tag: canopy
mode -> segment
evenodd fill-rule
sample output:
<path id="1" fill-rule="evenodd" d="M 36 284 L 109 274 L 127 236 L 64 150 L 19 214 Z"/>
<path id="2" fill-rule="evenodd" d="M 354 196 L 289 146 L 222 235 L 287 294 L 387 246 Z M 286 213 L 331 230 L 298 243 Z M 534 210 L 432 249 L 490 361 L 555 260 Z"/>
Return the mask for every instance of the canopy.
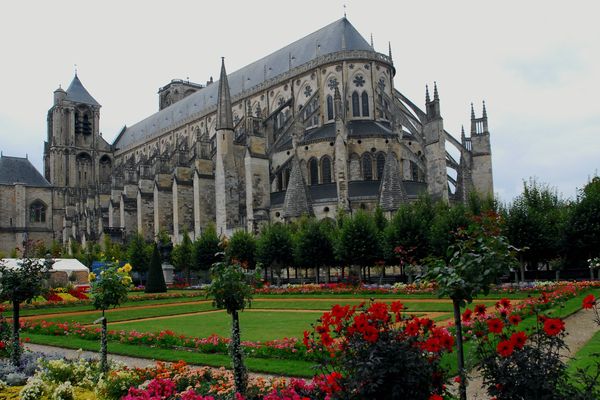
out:
<path id="1" fill-rule="evenodd" d="M 89 272 L 89 270 L 86 266 L 76 259 L 69 259 L 57 258 L 55 259 L 51 259 L 55 262 L 52 266 L 52 270 L 57 271 L 64 271 L 68 273 L 71 272 L 82 271 Z M 7 258 L 0 261 L 8 266 L 8 267 L 18 268 L 22 260 L 21 259 Z M 42 262 L 45 262 L 45 259 L 38 259 Z"/>

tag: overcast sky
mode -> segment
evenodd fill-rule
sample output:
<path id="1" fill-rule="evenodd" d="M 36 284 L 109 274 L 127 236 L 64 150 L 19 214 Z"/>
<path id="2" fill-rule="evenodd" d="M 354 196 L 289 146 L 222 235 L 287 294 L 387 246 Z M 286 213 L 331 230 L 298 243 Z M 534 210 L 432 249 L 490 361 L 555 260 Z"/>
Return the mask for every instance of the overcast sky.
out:
<path id="1" fill-rule="evenodd" d="M 368 41 L 373 33 L 375 49 L 386 54 L 390 40 L 396 69 L 395 87 L 424 109 L 424 85 L 437 80 L 445 129 L 460 138 L 461 123 L 469 132 L 470 102 L 474 102 L 477 116 L 481 114 L 481 101 L 486 99 L 492 142 L 495 191 L 502 201 L 509 201 L 521 192 L 523 180 L 532 177 L 556 187 L 564 197 L 572 198 L 591 176 L 598 174 L 600 155 L 600 1 L 579 1 L 464 1 L 460 0 L 394 1 L 206 1 L 27 1 L 4 2 L 0 8 L 1 61 L 0 66 L 0 149 L 5 155 L 28 156 L 41 172 L 43 145 L 46 135 L 46 111 L 52 106 L 53 92 L 59 85 L 66 89 L 73 77 L 75 63 L 82 83 L 102 106 L 100 124 L 104 137 L 111 143 L 123 125 L 132 125 L 158 109 L 157 89 L 176 77 L 204 84 L 212 76 L 217 79 L 222 55 L 230 72 L 240 68 L 342 17 L 345 3 L 348 19 Z"/>

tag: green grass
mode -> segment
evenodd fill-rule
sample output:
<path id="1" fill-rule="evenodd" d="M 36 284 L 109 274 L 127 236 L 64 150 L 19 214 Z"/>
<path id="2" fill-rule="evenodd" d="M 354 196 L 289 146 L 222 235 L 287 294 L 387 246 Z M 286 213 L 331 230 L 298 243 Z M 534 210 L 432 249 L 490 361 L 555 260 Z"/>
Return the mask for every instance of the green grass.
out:
<path id="1" fill-rule="evenodd" d="M 600 330 L 575 354 L 575 356 L 568 364 L 568 369 L 570 374 L 574 374 L 579 369 L 589 369 L 587 374 L 594 374 L 597 370 L 596 364 L 600 361 Z"/>
<path id="2" fill-rule="evenodd" d="M 224 354 L 207 354 L 187 351 L 145 347 L 110 342 L 108 346 L 109 354 L 114 354 L 174 362 L 182 360 L 190 364 L 231 368 L 231 360 L 229 356 Z M 247 357 L 244 362 L 250 371 L 287 376 L 312 377 L 313 373 L 312 367 L 313 363 L 305 361 L 292 360 L 253 358 Z M 72 349 L 81 349 L 91 351 L 98 351 L 100 343 L 72 337 L 27 334 L 22 337 L 29 337 L 31 342 L 41 344 Z"/>
<path id="3" fill-rule="evenodd" d="M 258 312 L 240 312 L 241 340 L 254 341 L 261 341 L 277 339 L 288 337 L 301 337 L 304 330 L 309 329 L 311 323 L 315 322 L 321 315 L 321 311 L 309 312 L 279 312 L 262 311 Z M 206 337 L 212 334 L 216 334 L 225 337 L 230 337 L 231 318 L 224 310 L 213 313 L 201 314 L 165 319 L 160 319 L 126 323 L 109 323 L 109 330 L 119 330 L 145 332 L 156 332 L 168 329 L 178 334 L 197 337 Z"/>

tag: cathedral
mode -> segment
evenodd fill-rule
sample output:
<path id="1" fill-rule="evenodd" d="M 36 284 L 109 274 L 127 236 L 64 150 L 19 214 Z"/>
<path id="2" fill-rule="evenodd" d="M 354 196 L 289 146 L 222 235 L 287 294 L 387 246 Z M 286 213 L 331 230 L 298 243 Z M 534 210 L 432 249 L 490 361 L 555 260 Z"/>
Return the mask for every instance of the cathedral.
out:
<path id="1" fill-rule="evenodd" d="M 193 239 L 209 224 L 216 224 L 218 234 L 228 235 L 239 229 L 256 232 L 266 223 L 291 221 L 305 214 L 320 218 L 334 218 L 339 210 L 372 210 L 379 205 L 388 215 L 424 193 L 445 202 L 464 202 L 472 191 L 493 196 L 491 150 L 485 103 L 479 118 L 471 105 L 471 133 L 457 139 L 444 129 L 437 84 L 426 90 L 423 110 L 394 87 L 395 68 L 390 47 L 388 55 L 377 52 L 344 17 L 228 75 L 222 59 L 219 81 L 200 84 L 175 79 L 158 90 L 159 110 L 136 124 L 124 127 L 111 145 L 100 134 L 100 105 L 75 76 L 67 90 L 57 89 L 47 118 L 48 134 L 44 149 L 44 178 L 30 170 L 31 180 L 11 176 L 18 167 L 4 168 L 3 164 L 30 164 L 26 159 L 0 158 L 0 231 L 3 247 L 11 249 L 34 231 L 47 241 L 57 240 L 63 243 L 98 240 L 103 233 L 119 240 L 137 232 L 150 240 L 163 230 L 177 243 L 186 231 Z"/>

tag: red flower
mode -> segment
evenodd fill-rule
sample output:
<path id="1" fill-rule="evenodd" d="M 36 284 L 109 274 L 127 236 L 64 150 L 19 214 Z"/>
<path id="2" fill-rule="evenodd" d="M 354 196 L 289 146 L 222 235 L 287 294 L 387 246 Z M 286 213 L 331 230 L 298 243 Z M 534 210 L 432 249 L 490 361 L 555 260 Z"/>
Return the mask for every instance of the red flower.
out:
<path id="1" fill-rule="evenodd" d="M 305 330 L 303 334 L 303 342 L 306 347 L 308 347 L 309 343 L 309 332 Z"/>
<path id="2" fill-rule="evenodd" d="M 550 336 L 555 336 L 562 332 L 565 328 L 565 326 L 564 321 L 558 318 L 554 319 L 548 318 L 544 321 L 544 326 L 543 328 L 547 335 Z"/>
<path id="3" fill-rule="evenodd" d="M 498 318 L 494 318 L 487 321 L 488 328 L 490 332 L 495 333 L 501 333 L 504 326 L 503 322 Z"/>
<path id="4" fill-rule="evenodd" d="M 512 343 L 515 348 L 521 349 L 523 348 L 525 344 L 527 339 L 527 334 L 526 336 L 525 332 L 520 331 L 520 332 L 513 333 L 510 338 L 510 342 Z"/>
<path id="5" fill-rule="evenodd" d="M 594 295 L 592 294 L 590 294 L 583 299 L 582 307 L 585 309 L 589 309 L 593 308 L 596 302 L 596 299 Z"/>
<path id="6" fill-rule="evenodd" d="M 517 314 L 513 314 L 509 316 L 509 321 L 512 325 L 517 326 L 522 320 L 522 318 Z"/>
<path id="7" fill-rule="evenodd" d="M 460 376 L 456 376 L 454 379 L 455 384 L 456 383 L 460 383 L 461 382 L 461 378 Z"/>
<path id="8" fill-rule="evenodd" d="M 498 309 L 503 308 L 510 309 L 511 307 L 511 303 L 509 299 L 503 298 L 496 303 L 495 307 Z"/>
<path id="9" fill-rule="evenodd" d="M 484 315 L 486 312 L 486 306 L 482 304 L 476 304 L 474 308 L 476 314 L 480 316 Z"/>
<path id="10" fill-rule="evenodd" d="M 323 333 L 321 336 L 321 342 L 322 342 L 324 346 L 328 347 L 332 345 L 333 344 L 333 340 L 329 334 L 330 333 Z"/>
<path id="11" fill-rule="evenodd" d="M 406 324 L 405 331 L 405 333 L 409 336 L 415 336 L 419 333 L 420 327 L 419 322 L 417 321 L 410 321 L 410 322 Z"/>
<path id="12" fill-rule="evenodd" d="M 514 351 L 514 347 L 510 340 L 504 340 L 499 343 L 498 342 L 497 349 L 496 349 L 498 354 L 503 357 L 507 357 L 511 355 Z"/>
<path id="13" fill-rule="evenodd" d="M 399 313 L 404 309 L 404 305 L 399 301 L 395 301 L 391 303 L 391 307 L 390 308 L 393 313 Z"/>
<path id="14" fill-rule="evenodd" d="M 472 310 L 467 308 L 462 315 L 462 321 L 467 322 L 471 320 L 472 312 L 473 314 Z"/>
<path id="15" fill-rule="evenodd" d="M 428 400 L 443 400 L 443 397 L 437 394 L 432 394 L 429 398 Z"/>

